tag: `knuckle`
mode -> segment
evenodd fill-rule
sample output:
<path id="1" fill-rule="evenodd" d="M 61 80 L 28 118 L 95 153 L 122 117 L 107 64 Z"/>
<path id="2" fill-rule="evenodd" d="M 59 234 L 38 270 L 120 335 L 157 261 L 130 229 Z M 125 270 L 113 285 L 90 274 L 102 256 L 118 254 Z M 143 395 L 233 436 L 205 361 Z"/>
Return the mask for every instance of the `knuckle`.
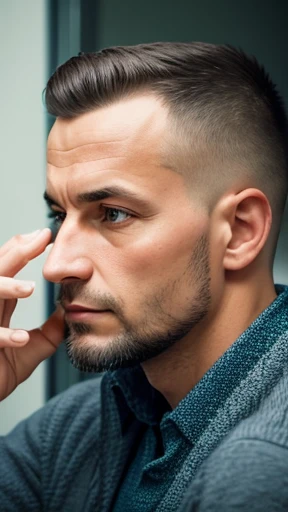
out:
<path id="1" fill-rule="evenodd" d="M 12 241 L 16 243 L 17 244 L 23 244 L 24 240 L 24 239 L 23 235 L 19 234 L 15 235 L 14 235 L 12 239 Z"/>

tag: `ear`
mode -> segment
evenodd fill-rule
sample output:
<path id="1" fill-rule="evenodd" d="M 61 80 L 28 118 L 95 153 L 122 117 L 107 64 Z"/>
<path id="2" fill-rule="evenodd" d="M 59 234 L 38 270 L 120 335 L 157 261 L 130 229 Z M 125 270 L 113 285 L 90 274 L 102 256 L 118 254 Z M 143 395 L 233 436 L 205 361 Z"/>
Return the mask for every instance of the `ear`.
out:
<path id="1" fill-rule="evenodd" d="M 272 214 L 270 205 L 268 200 L 264 193 L 257 189 L 252 188 L 244 190 L 230 198 L 226 203 L 226 217 L 230 224 L 230 239 L 227 245 L 223 261 L 225 270 L 239 270 L 249 265 L 258 255 L 266 243 L 270 231 L 272 220 Z"/>

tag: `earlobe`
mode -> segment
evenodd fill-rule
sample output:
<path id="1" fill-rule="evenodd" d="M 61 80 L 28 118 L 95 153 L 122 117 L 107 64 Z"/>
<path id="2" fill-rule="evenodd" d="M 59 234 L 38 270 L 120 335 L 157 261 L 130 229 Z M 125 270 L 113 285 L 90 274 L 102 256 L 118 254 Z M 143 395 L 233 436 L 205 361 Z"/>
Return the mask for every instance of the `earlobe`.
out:
<path id="1" fill-rule="evenodd" d="M 230 204 L 233 209 L 233 215 L 230 211 L 231 237 L 226 249 L 223 261 L 224 268 L 227 270 L 239 270 L 248 266 L 251 262 L 255 260 L 265 245 L 271 228 L 272 216 L 271 208 L 267 197 L 259 189 L 246 189 L 233 197 L 234 201 Z"/>

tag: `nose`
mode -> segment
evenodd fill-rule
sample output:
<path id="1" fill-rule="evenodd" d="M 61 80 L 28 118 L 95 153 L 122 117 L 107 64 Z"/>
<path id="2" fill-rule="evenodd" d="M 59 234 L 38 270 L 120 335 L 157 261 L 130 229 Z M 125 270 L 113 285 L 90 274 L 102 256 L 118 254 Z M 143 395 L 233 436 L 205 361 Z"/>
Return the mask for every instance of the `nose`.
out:
<path id="1" fill-rule="evenodd" d="M 43 275 L 45 279 L 54 283 L 60 283 L 67 280 L 86 280 L 90 279 L 93 273 L 93 263 L 90 258 L 91 250 L 87 245 L 90 239 L 81 230 L 64 229 L 64 225 L 63 225 L 57 235 L 43 268 Z"/>

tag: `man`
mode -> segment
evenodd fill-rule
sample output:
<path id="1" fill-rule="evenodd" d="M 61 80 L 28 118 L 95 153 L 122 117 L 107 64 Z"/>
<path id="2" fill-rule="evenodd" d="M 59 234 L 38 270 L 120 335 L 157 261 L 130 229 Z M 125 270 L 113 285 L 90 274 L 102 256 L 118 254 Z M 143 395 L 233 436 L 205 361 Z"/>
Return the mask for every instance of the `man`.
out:
<path id="1" fill-rule="evenodd" d="M 104 373 L 103 377 L 77 385 L 55 398 L 1 440 L 1 511 L 175 511 L 288 510 L 287 415 L 288 289 L 273 283 L 273 261 L 287 193 L 287 121 L 282 101 L 268 75 L 254 59 L 229 46 L 199 43 L 158 43 L 112 48 L 94 54 L 78 55 L 59 67 L 46 85 L 47 110 L 57 118 L 48 138 L 46 198 L 57 233 L 43 270 L 45 279 L 60 284 L 59 307 L 42 328 L 28 332 L 9 329 L 9 323 L 17 298 L 31 295 L 31 283 L 26 288 L 12 277 L 30 260 L 42 252 L 52 239 L 50 229 L 15 238 L 2 247 L 0 254 L 2 313 L 1 342 L 1 399 L 5 398 L 40 362 L 54 352 L 62 340 L 65 325 L 68 332 L 66 343 L 70 359 L 78 369 Z"/>

